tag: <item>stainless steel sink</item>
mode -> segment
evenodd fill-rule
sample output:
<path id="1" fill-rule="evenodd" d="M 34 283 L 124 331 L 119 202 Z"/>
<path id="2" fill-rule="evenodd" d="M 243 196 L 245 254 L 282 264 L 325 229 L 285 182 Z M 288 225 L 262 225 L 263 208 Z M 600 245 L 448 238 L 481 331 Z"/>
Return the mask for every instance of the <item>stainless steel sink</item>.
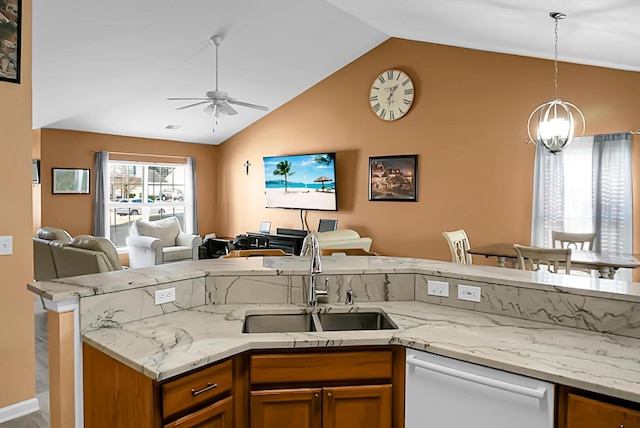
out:
<path id="1" fill-rule="evenodd" d="M 263 333 L 286 332 L 303 332 L 316 331 L 311 313 L 297 313 L 293 314 L 287 313 L 278 313 L 276 314 L 250 314 L 246 315 L 243 325 L 243 333 Z"/>
<path id="2" fill-rule="evenodd" d="M 367 308 L 356 312 L 322 312 L 316 311 L 308 313 L 249 313 L 245 315 L 242 333 L 268 333 L 285 332 L 338 331 L 365 330 L 375 330 L 398 329 L 396 325 L 381 308 Z"/>
<path id="3" fill-rule="evenodd" d="M 324 331 L 368 330 L 375 330 L 396 329 L 398 328 L 384 312 L 380 311 L 353 312 L 347 313 L 318 313 L 320 323 Z"/>

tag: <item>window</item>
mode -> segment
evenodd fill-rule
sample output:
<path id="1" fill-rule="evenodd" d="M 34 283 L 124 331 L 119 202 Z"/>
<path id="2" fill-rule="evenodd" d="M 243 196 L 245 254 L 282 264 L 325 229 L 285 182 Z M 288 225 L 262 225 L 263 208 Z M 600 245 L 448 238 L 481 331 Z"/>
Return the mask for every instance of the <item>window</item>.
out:
<path id="1" fill-rule="evenodd" d="M 532 222 L 532 246 L 551 247 L 551 231 L 555 230 L 571 232 L 596 232 L 595 250 L 603 252 L 632 253 L 632 214 L 631 139 L 629 133 L 583 137 L 576 138 L 574 142 L 559 154 L 553 155 L 541 147 L 537 147 L 534 183 L 534 192 Z"/>
<path id="2" fill-rule="evenodd" d="M 593 232 L 594 226 L 592 196 L 593 192 L 592 167 L 592 162 L 593 142 L 585 141 L 580 144 L 576 144 L 569 147 L 562 159 L 563 165 L 564 195 L 563 217 L 564 231 L 568 232 L 587 233 Z"/>
<path id="3" fill-rule="evenodd" d="M 109 161 L 108 166 L 109 182 L 108 186 L 109 214 L 109 237 L 116 247 L 126 247 L 126 240 L 132 222 L 140 218 L 151 221 L 172 216 L 178 217 L 182 230 L 186 230 L 185 223 L 185 213 L 186 203 L 185 199 L 186 165 L 163 164 L 115 161 Z"/>

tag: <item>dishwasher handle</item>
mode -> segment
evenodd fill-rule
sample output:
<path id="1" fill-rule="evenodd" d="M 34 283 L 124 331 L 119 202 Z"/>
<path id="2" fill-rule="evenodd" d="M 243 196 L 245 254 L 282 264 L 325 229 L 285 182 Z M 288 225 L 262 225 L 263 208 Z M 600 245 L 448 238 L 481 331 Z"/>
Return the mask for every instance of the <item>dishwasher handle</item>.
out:
<path id="1" fill-rule="evenodd" d="M 482 376 L 470 373 L 422 360 L 412 355 L 406 358 L 406 364 L 418 367 L 450 376 L 469 381 L 510 392 L 516 393 L 525 396 L 534 398 L 541 400 L 546 396 L 546 389 L 542 387 L 534 389 Z"/>

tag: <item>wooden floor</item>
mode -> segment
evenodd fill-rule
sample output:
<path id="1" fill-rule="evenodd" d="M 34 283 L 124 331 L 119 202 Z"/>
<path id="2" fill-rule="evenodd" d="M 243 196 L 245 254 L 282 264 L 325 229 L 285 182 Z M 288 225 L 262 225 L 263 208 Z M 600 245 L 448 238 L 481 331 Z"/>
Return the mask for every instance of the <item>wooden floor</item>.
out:
<path id="1" fill-rule="evenodd" d="M 39 402 L 40 409 L 39 411 L 5 423 L 0 423 L 0 427 L 5 428 L 49 428 L 49 398 L 48 375 L 47 325 L 46 313 L 38 296 L 34 299 L 35 331 L 36 369 L 36 397 Z"/>

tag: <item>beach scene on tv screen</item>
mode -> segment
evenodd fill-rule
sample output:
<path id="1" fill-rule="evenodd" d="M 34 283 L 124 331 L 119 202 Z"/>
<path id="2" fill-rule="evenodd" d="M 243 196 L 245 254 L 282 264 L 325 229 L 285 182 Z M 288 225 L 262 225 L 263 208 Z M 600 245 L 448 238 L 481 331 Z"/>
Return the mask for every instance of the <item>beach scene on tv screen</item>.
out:
<path id="1" fill-rule="evenodd" d="M 286 208 L 318 210 L 336 210 L 335 153 L 315 154 L 269 157 L 264 157 L 265 183 L 265 204 L 267 208 Z"/>

